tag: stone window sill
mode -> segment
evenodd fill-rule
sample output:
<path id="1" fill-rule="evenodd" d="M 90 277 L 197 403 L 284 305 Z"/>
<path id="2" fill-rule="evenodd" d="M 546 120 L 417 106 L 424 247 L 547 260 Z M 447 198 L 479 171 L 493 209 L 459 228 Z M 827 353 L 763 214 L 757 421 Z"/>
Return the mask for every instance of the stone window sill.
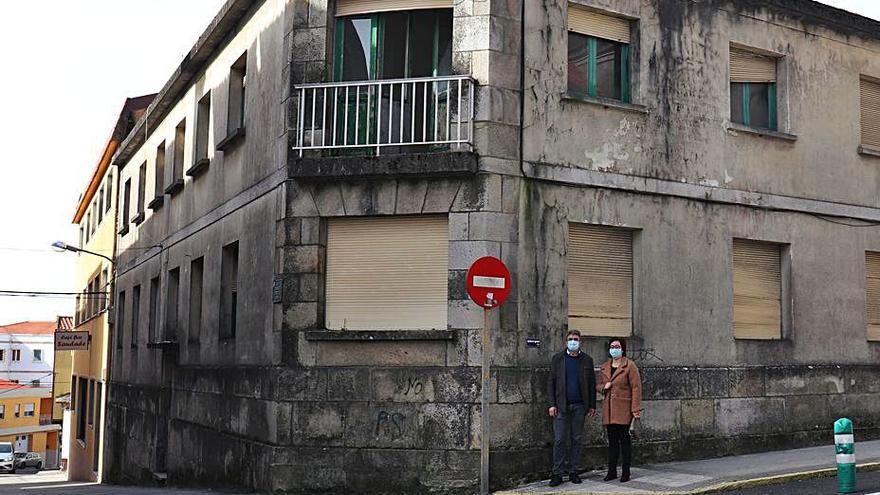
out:
<path id="1" fill-rule="evenodd" d="M 880 148 L 876 148 L 871 146 L 865 145 L 860 145 L 858 148 L 858 153 L 862 155 L 876 157 L 880 158 Z"/>
<path id="2" fill-rule="evenodd" d="M 158 210 L 163 206 L 164 200 L 164 195 L 160 195 L 162 196 L 157 196 L 152 200 L 148 203 L 147 207 L 153 211 L 157 211 Z"/>
<path id="3" fill-rule="evenodd" d="M 325 330 L 323 331 L 309 331 L 305 332 L 305 339 L 311 341 L 382 341 L 445 340 L 454 340 L 455 336 L 455 332 L 451 330 Z"/>
<path id="4" fill-rule="evenodd" d="M 631 112 L 643 114 L 647 114 L 648 110 L 645 106 L 622 102 L 622 101 L 598 97 L 593 97 L 569 93 L 563 93 L 563 100 L 600 106 L 604 108 L 611 108 Z"/>
<path id="5" fill-rule="evenodd" d="M 166 187 L 164 191 L 166 194 L 173 195 L 177 193 L 183 189 L 184 183 L 183 179 L 176 179 L 167 187 Z"/>
<path id="6" fill-rule="evenodd" d="M 238 143 L 245 136 L 246 132 L 244 127 L 240 127 L 240 128 L 230 131 L 225 138 L 216 144 L 216 149 L 224 152 L 228 151 Z"/>
<path id="7" fill-rule="evenodd" d="M 795 135 L 768 129 L 764 129 L 756 128 L 735 123 L 729 122 L 727 126 L 728 131 L 740 132 L 755 135 L 762 137 L 777 139 L 790 142 L 794 142 L 797 140 L 797 136 Z"/>
<path id="8" fill-rule="evenodd" d="M 186 171 L 186 175 L 191 177 L 194 179 L 203 173 L 207 169 L 210 164 L 210 158 L 201 158 Z"/>
<path id="9" fill-rule="evenodd" d="M 144 221 L 145 217 L 145 212 L 141 211 L 140 211 L 133 217 L 131 221 L 134 225 L 138 225 Z"/>
<path id="10" fill-rule="evenodd" d="M 117 232 L 119 236 L 125 236 L 129 231 L 129 226 L 128 224 L 124 224 Z"/>

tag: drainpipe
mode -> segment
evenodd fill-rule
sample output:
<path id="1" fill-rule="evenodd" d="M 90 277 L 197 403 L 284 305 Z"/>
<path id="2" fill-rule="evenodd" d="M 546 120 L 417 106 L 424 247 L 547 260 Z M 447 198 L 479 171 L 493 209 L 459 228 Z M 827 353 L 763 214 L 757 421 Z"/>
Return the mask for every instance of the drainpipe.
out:
<path id="1" fill-rule="evenodd" d="M 520 47 L 520 67 L 519 82 L 520 86 L 519 91 L 519 157 L 519 166 L 522 176 L 525 177 L 526 175 L 524 168 L 524 117 L 525 95 L 525 37 L 526 33 L 525 24 L 525 14 L 526 10 L 525 5 L 526 0 L 521 0 L 521 6 L 520 13 L 521 17 L 520 34 L 521 38 Z"/>

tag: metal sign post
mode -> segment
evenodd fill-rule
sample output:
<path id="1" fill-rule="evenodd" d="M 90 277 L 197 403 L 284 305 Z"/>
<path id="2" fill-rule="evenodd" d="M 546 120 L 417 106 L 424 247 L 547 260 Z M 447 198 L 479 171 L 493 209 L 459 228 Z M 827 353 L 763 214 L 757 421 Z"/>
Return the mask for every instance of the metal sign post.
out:
<path id="1" fill-rule="evenodd" d="M 481 394 L 481 482 L 480 495 L 489 495 L 489 463 L 490 441 L 489 402 L 491 379 L 490 373 L 491 365 L 490 311 L 502 304 L 509 294 L 511 289 L 511 279 L 509 271 L 502 261 L 493 257 L 483 257 L 474 262 L 467 273 L 467 291 L 472 300 L 483 308 L 484 314 L 484 322 L 481 332 L 481 375 L 482 379 Z"/>

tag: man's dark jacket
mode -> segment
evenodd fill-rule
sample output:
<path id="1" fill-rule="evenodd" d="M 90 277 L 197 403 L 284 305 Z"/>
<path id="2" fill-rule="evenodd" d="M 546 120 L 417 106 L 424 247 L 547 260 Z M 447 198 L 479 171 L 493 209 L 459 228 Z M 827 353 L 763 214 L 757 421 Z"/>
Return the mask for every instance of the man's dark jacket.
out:
<path id="1" fill-rule="evenodd" d="M 550 371 L 548 379 L 547 391 L 548 405 L 563 410 L 567 407 L 566 380 L 566 373 L 565 358 L 567 350 L 554 355 L 551 359 Z M 589 355 L 583 352 L 579 352 L 577 358 L 579 369 L 581 396 L 587 409 L 596 409 L 596 381 L 593 360 Z"/>

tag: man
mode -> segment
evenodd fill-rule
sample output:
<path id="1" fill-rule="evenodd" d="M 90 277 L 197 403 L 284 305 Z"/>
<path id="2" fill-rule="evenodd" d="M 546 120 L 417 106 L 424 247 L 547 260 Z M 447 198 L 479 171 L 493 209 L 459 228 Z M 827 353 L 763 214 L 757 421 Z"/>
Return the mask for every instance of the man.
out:
<path id="1" fill-rule="evenodd" d="M 572 483 L 581 483 L 581 456 L 585 416 L 594 417 L 596 405 L 596 381 L 592 357 L 580 350 L 581 333 L 576 330 L 569 330 L 566 335 L 566 350 L 554 355 L 551 359 L 547 393 L 550 417 L 554 418 L 554 434 L 553 467 L 549 486 L 554 487 L 560 485 L 564 474 L 568 473 L 569 479 Z"/>

